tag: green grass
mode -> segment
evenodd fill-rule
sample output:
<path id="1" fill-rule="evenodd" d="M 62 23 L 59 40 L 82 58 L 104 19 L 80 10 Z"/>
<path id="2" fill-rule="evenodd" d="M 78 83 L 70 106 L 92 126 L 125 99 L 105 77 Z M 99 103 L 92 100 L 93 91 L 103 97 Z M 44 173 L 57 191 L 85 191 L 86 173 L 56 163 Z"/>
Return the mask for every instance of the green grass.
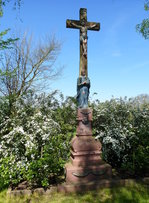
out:
<path id="1" fill-rule="evenodd" d="M 83 194 L 72 194 L 66 195 L 59 193 L 55 193 L 47 196 L 47 195 L 40 197 L 36 195 L 32 195 L 31 197 L 24 196 L 20 197 L 9 197 L 7 194 L 7 190 L 4 190 L 4 191 L 0 193 L 0 203 L 101 203 L 149 203 L 149 186 L 147 186 L 139 184 L 133 184 L 130 186 L 126 187 L 122 187 L 101 189 L 97 191 L 87 192 Z"/>

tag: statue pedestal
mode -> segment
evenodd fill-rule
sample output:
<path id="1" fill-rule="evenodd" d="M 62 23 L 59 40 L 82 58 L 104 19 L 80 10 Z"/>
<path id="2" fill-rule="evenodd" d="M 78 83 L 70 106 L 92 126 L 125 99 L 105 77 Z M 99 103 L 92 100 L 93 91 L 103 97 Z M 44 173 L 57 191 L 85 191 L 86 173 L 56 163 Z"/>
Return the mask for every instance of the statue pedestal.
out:
<path id="1" fill-rule="evenodd" d="M 76 136 L 72 139 L 71 144 L 71 162 L 67 164 L 66 164 L 65 168 L 66 172 L 66 181 L 65 185 L 62 186 L 64 187 L 60 187 L 60 191 L 63 191 L 68 192 L 64 190 L 66 190 L 66 187 L 69 193 L 69 186 L 68 188 L 69 184 L 71 188 L 71 191 L 75 191 L 76 186 L 84 184 L 87 186 L 88 183 L 95 183 L 96 186 L 101 180 L 103 180 L 110 179 L 112 174 L 112 170 L 110 165 L 105 163 L 101 158 L 101 144 L 100 142 L 95 140 L 92 136 L 92 130 L 91 126 L 92 118 L 92 109 L 86 108 L 88 109 L 78 109 L 77 116 L 77 131 Z M 82 192 L 83 188 L 81 187 L 80 187 Z"/>

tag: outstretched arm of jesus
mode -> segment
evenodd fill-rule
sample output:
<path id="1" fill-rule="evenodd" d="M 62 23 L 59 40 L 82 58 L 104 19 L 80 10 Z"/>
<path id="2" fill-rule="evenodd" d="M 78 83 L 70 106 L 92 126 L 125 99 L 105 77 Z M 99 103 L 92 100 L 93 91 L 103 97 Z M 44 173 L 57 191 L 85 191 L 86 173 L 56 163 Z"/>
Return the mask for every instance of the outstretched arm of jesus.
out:
<path id="1" fill-rule="evenodd" d="M 96 24 L 91 25 L 93 26 L 88 26 L 88 28 L 92 28 L 96 27 Z"/>
<path id="2" fill-rule="evenodd" d="M 81 28 L 81 26 L 76 24 L 72 22 L 70 22 L 71 25 L 77 28 Z"/>

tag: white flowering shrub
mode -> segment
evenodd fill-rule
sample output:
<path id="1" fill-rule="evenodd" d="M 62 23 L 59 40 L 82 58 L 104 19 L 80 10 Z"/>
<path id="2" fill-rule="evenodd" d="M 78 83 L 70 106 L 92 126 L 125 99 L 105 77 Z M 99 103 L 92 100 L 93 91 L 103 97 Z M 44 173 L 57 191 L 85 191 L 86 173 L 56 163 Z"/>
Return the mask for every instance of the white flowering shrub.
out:
<path id="1" fill-rule="evenodd" d="M 103 158 L 114 167 L 121 168 L 125 168 L 125 170 L 130 170 L 134 173 L 141 173 L 147 171 L 149 167 L 149 108 L 149 104 L 144 102 L 140 104 L 139 100 L 135 100 L 131 99 L 130 100 L 124 99 L 112 99 L 111 101 L 107 101 L 103 103 L 97 102 L 99 101 L 93 103 L 92 106 L 94 110 L 94 116 L 93 125 L 94 133 L 95 137 L 101 141 L 102 145 Z"/>
<path id="2" fill-rule="evenodd" d="M 65 162 L 68 158 L 69 154 L 69 144 L 70 140 L 73 135 L 72 130 L 73 132 L 75 126 L 64 131 L 65 127 L 65 122 L 68 121 L 67 128 L 72 119 L 70 119 L 64 109 L 65 102 L 61 103 L 55 98 L 55 94 L 51 94 L 47 96 L 43 95 L 37 96 L 32 92 L 29 93 L 15 102 L 14 107 L 15 111 L 14 111 L 13 115 L 9 115 L 5 114 L 1 116 L 0 131 L 0 182 L 1 188 L 10 184 L 15 185 L 23 180 L 28 180 L 32 185 L 45 186 L 49 186 L 50 180 L 59 175 L 63 171 L 63 167 Z M 70 107 L 70 114 L 74 114 Z M 3 111 L 2 107 L 0 111 Z"/>
<path id="3" fill-rule="evenodd" d="M 29 91 L 27 94 L 16 100 L 10 114 L 9 100 L 6 98 L 0 98 L 0 189 L 1 189 L 10 185 L 13 187 L 23 180 L 27 180 L 32 186 L 42 186 L 47 187 L 51 182 L 55 182 L 60 175 L 63 174 L 63 169 L 64 165 L 70 156 L 70 141 L 76 132 L 76 99 L 69 97 L 65 99 L 62 94 L 58 95 L 56 91 L 48 95 L 42 94 L 37 96 L 33 91 Z M 134 174 L 140 173 L 145 174 L 149 169 L 149 103 L 145 101 L 141 101 L 137 99 L 133 100 L 121 99 L 114 99 L 101 103 L 97 101 L 90 104 L 93 109 L 93 133 L 95 137 L 101 141 L 102 145 L 103 158 L 114 167 L 127 170 L 131 170 Z"/>

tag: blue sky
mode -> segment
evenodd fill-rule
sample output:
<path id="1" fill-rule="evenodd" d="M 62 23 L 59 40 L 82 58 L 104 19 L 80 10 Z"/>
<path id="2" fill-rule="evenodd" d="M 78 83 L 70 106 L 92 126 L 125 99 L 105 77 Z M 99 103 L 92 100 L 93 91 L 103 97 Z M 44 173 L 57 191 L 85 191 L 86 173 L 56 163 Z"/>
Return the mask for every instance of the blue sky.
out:
<path id="1" fill-rule="evenodd" d="M 63 0 L 24 0 L 21 7 L 20 11 L 13 11 L 11 3 L 7 5 L 4 11 L 4 17 L 0 20 L 1 29 L 11 28 L 12 32 L 17 29 L 21 30 L 22 32 L 29 31 L 35 39 L 41 38 L 45 35 L 51 35 L 55 34 L 56 38 L 62 43 L 62 47 L 61 52 L 57 60 L 57 66 L 64 66 L 63 72 L 61 78 L 49 84 L 50 89 L 59 89 L 66 96 L 72 96 L 76 95 L 76 83 L 79 72 L 79 31 L 74 29 L 66 29 L 66 19 L 70 19 L 79 20 L 79 8 L 87 8 L 87 15 L 88 21 L 100 22 L 101 26 L 100 32 L 88 31 L 88 71 L 91 82 L 90 97 L 95 91 L 97 94 L 96 98 L 102 101 L 109 100 L 113 96 L 116 98 L 127 96 L 128 97 L 133 97 L 143 93 L 149 94 L 149 44 L 149 40 L 145 40 L 141 35 L 137 33 L 135 28 L 136 24 L 141 22 L 145 18 L 149 16 L 149 12 L 144 11 L 144 0 Z"/>

